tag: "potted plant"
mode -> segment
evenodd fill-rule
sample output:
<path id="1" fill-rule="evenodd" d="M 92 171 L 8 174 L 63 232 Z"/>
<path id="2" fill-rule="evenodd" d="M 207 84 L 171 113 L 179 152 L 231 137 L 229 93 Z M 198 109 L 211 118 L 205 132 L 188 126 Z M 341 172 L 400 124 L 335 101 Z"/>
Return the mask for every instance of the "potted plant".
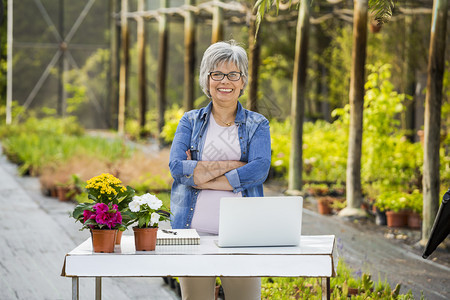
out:
<path id="1" fill-rule="evenodd" d="M 408 212 L 407 214 L 408 204 L 408 200 L 404 193 L 400 192 L 392 191 L 388 191 L 380 194 L 376 200 L 376 206 L 382 211 L 386 211 L 387 227 L 405 227 L 407 224 L 407 220 Z"/>
<path id="2" fill-rule="evenodd" d="M 85 188 L 88 198 L 88 202 L 79 203 L 74 209 L 71 215 L 76 221 L 80 221 L 83 225 L 81 230 L 89 228 L 91 232 L 94 249 L 94 252 L 107 252 L 105 251 L 96 251 L 95 245 L 97 237 L 100 233 L 96 230 L 105 231 L 113 231 L 114 233 L 112 250 L 108 247 L 108 251 L 113 252 L 115 242 L 120 240 L 121 236 L 118 232 L 122 233 L 131 219 L 130 213 L 128 209 L 128 205 L 131 201 L 135 190 L 128 186 L 124 187 L 119 179 L 108 173 L 104 173 L 100 175 L 87 180 Z"/>
<path id="3" fill-rule="evenodd" d="M 131 219 L 130 224 L 136 222 L 137 222 L 137 226 L 133 227 L 135 241 L 136 251 L 150 251 L 155 250 L 156 245 L 157 231 L 159 226 L 159 222 L 164 221 L 169 219 L 170 214 L 167 208 L 163 207 L 163 202 L 154 195 L 147 193 L 140 196 L 134 196 L 129 205 Z"/>
<path id="4" fill-rule="evenodd" d="M 411 194 L 407 195 L 408 203 L 409 208 L 410 210 L 408 214 L 408 227 L 415 229 L 420 229 L 421 227 L 422 221 L 423 201 L 423 197 L 419 190 L 414 190 Z"/>

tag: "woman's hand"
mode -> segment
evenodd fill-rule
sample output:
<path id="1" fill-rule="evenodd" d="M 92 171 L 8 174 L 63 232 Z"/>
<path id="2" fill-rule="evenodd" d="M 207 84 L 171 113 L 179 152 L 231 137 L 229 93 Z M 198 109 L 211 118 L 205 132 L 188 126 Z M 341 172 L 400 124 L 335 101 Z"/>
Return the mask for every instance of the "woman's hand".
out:
<path id="1" fill-rule="evenodd" d="M 186 160 L 192 160 L 192 157 L 190 149 L 189 148 L 186 152 L 187 157 Z"/>

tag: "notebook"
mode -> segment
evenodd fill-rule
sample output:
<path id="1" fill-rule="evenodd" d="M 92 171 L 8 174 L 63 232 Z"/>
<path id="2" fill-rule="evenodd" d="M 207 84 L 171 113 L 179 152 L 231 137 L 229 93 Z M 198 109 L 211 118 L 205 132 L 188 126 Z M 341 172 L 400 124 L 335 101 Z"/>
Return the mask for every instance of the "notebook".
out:
<path id="1" fill-rule="evenodd" d="M 157 233 L 157 240 L 156 245 L 200 245 L 200 237 L 195 229 L 159 229 Z"/>
<path id="2" fill-rule="evenodd" d="M 219 247 L 288 246 L 298 246 L 300 243 L 302 220 L 303 198 L 299 196 L 281 196 L 277 197 L 227 197 L 221 198 L 220 204 L 219 223 L 219 239 L 217 243 Z"/>

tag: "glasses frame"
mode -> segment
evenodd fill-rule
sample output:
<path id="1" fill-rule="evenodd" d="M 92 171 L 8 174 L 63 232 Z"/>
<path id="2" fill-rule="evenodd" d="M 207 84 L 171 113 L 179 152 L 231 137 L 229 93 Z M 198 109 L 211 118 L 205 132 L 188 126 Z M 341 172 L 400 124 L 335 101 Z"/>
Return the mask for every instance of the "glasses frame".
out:
<path id="1" fill-rule="evenodd" d="M 235 82 L 240 80 L 242 76 L 242 72 L 233 71 L 228 73 L 223 73 L 219 71 L 213 71 L 208 73 L 209 76 L 213 81 L 222 81 L 225 77 L 226 76 L 228 80 Z M 222 77 L 220 80 L 218 79 L 214 79 L 211 74 L 213 73 L 219 73 L 223 76 Z M 235 80 L 230 79 L 229 76 L 231 74 L 239 74 L 239 78 Z"/>

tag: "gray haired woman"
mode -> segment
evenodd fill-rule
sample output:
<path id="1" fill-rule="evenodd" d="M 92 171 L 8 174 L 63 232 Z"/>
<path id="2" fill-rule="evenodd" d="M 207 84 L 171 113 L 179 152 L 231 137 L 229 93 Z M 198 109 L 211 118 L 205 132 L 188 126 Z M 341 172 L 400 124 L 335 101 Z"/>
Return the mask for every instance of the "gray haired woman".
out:
<path id="1" fill-rule="evenodd" d="M 248 81 L 248 62 L 246 51 L 232 40 L 228 42 L 219 42 L 212 45 L 205 51 L 200 68 L 199 82 L 203 92 L 212 100 L 206 107 L 186 112 L 178 124 L 171 149 L 169 167 L 174 180 L 171 193 L 172 228 L 194 228 L 202 235 L 218 235 L 219 203 L 222 197 L 263 197 L 263 184 L 267 177 L 270 167 L 271 153 L 269 121 L 260 114 L 244 109 L 237 99 L 243 94 Z M 221 280 L 227 299 L 260 299 L 260 278 L 222 277 Z M 214 299 L 215 277 L 180 277 L 183 299 Z"/>

